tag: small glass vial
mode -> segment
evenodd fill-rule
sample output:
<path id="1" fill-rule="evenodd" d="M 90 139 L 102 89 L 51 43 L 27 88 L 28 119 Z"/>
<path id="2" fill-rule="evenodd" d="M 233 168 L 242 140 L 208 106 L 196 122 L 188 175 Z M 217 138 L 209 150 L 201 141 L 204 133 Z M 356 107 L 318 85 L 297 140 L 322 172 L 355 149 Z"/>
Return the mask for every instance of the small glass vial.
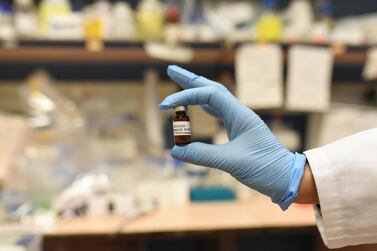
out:
<path id="1" fill-rule="evenodd" d="M 191 130 L 189 117 L 186 113 L 186 107 L 184 106 L 179 106 L 174 108 L 175 114 L 175 116 L 173 120 L 173 129 L 175 144 L 179 146 L 187 145 L 187 144 L 191 143 Z"/>

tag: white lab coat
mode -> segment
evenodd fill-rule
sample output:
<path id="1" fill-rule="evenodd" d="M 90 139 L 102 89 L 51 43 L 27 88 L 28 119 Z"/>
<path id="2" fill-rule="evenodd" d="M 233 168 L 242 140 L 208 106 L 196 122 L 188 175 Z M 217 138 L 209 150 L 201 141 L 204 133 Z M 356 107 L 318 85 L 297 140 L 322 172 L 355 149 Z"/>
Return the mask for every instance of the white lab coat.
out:
<path id="1" fill-rule="evenodd" d="M 339 140 L 325 146 L 307 151 L 305 153 L 312 170 L 318 192 L 320 204 L 320 209 L 316 207 L 316 215 L 318 228 L 325 243 L 329 248 L 337 248 L 345 246 L 372 243 L 377 243 L 377 129 L 371 129 Z"/>

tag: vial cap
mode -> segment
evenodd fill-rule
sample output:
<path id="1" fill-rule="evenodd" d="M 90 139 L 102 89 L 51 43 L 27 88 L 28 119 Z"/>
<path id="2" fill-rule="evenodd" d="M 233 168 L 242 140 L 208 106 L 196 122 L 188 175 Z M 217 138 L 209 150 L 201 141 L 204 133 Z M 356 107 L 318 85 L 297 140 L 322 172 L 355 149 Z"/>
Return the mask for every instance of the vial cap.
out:
<path id="1" fill-rule="evenodd" d="M 174 108 L 175 113 L 176 112 L 181 111 L 186 111 L 186 107 L 184 106 L 178 106 Z"/>

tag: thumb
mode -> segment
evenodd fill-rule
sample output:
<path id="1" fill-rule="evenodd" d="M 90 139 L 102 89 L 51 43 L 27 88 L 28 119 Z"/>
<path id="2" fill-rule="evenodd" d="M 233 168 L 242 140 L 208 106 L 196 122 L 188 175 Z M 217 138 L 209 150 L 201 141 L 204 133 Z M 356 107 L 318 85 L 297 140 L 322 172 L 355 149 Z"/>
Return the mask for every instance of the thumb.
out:
<path id="1" fill-rule="evenodd" d="M 171 151 L 171 155 L 175 158 L 182 161 L 198 165 L 206 166 L 211 167 L 220 168 L 222 162 L 222 158 L 220 154 L 222 145 L 214 145 L 197 142 L 195 142 L 182 147 L 183 146 L 174 146 Z"/>

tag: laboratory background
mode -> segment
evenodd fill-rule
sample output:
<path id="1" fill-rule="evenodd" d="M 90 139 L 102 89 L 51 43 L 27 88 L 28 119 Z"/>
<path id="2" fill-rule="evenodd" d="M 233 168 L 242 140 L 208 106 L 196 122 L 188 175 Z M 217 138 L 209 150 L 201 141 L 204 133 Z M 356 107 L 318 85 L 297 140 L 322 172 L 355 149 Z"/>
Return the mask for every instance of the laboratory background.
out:
<path id="1" fill-rule="evenodd" d="M 158 105 L 168 95 L 182 89 L 168 78 L 166 70 L 169 65 L 177 65 L 224 84 L 240 101 L 255 111 L 289 150 L 299 152 L 319 146 L 363 130 L 377 127 L 377 0 L 346 1 L 336 0 L 228 0 L 0 0 L 0 251 L 116 251 L 120 250 L 151 251 L 179 250 L 260 251 L 327 251 L 318 232 L 312 205 L 293 204 L 285 213 L 268 198 L 243 185 L 227 174 L 218 170 L 186 163 L 173 159 L 168 151 L 174 146 L 172 121 L 175 115 L 173 110 L 160 110 Z M 189 106 L 187 113 L 190 118 L 193 141 L 222 144 L 229 140 L 221 123 L 195 106 Z M 377 245 L 363 245 L 339 249 L 346 251 L 377 251 Z"/>

